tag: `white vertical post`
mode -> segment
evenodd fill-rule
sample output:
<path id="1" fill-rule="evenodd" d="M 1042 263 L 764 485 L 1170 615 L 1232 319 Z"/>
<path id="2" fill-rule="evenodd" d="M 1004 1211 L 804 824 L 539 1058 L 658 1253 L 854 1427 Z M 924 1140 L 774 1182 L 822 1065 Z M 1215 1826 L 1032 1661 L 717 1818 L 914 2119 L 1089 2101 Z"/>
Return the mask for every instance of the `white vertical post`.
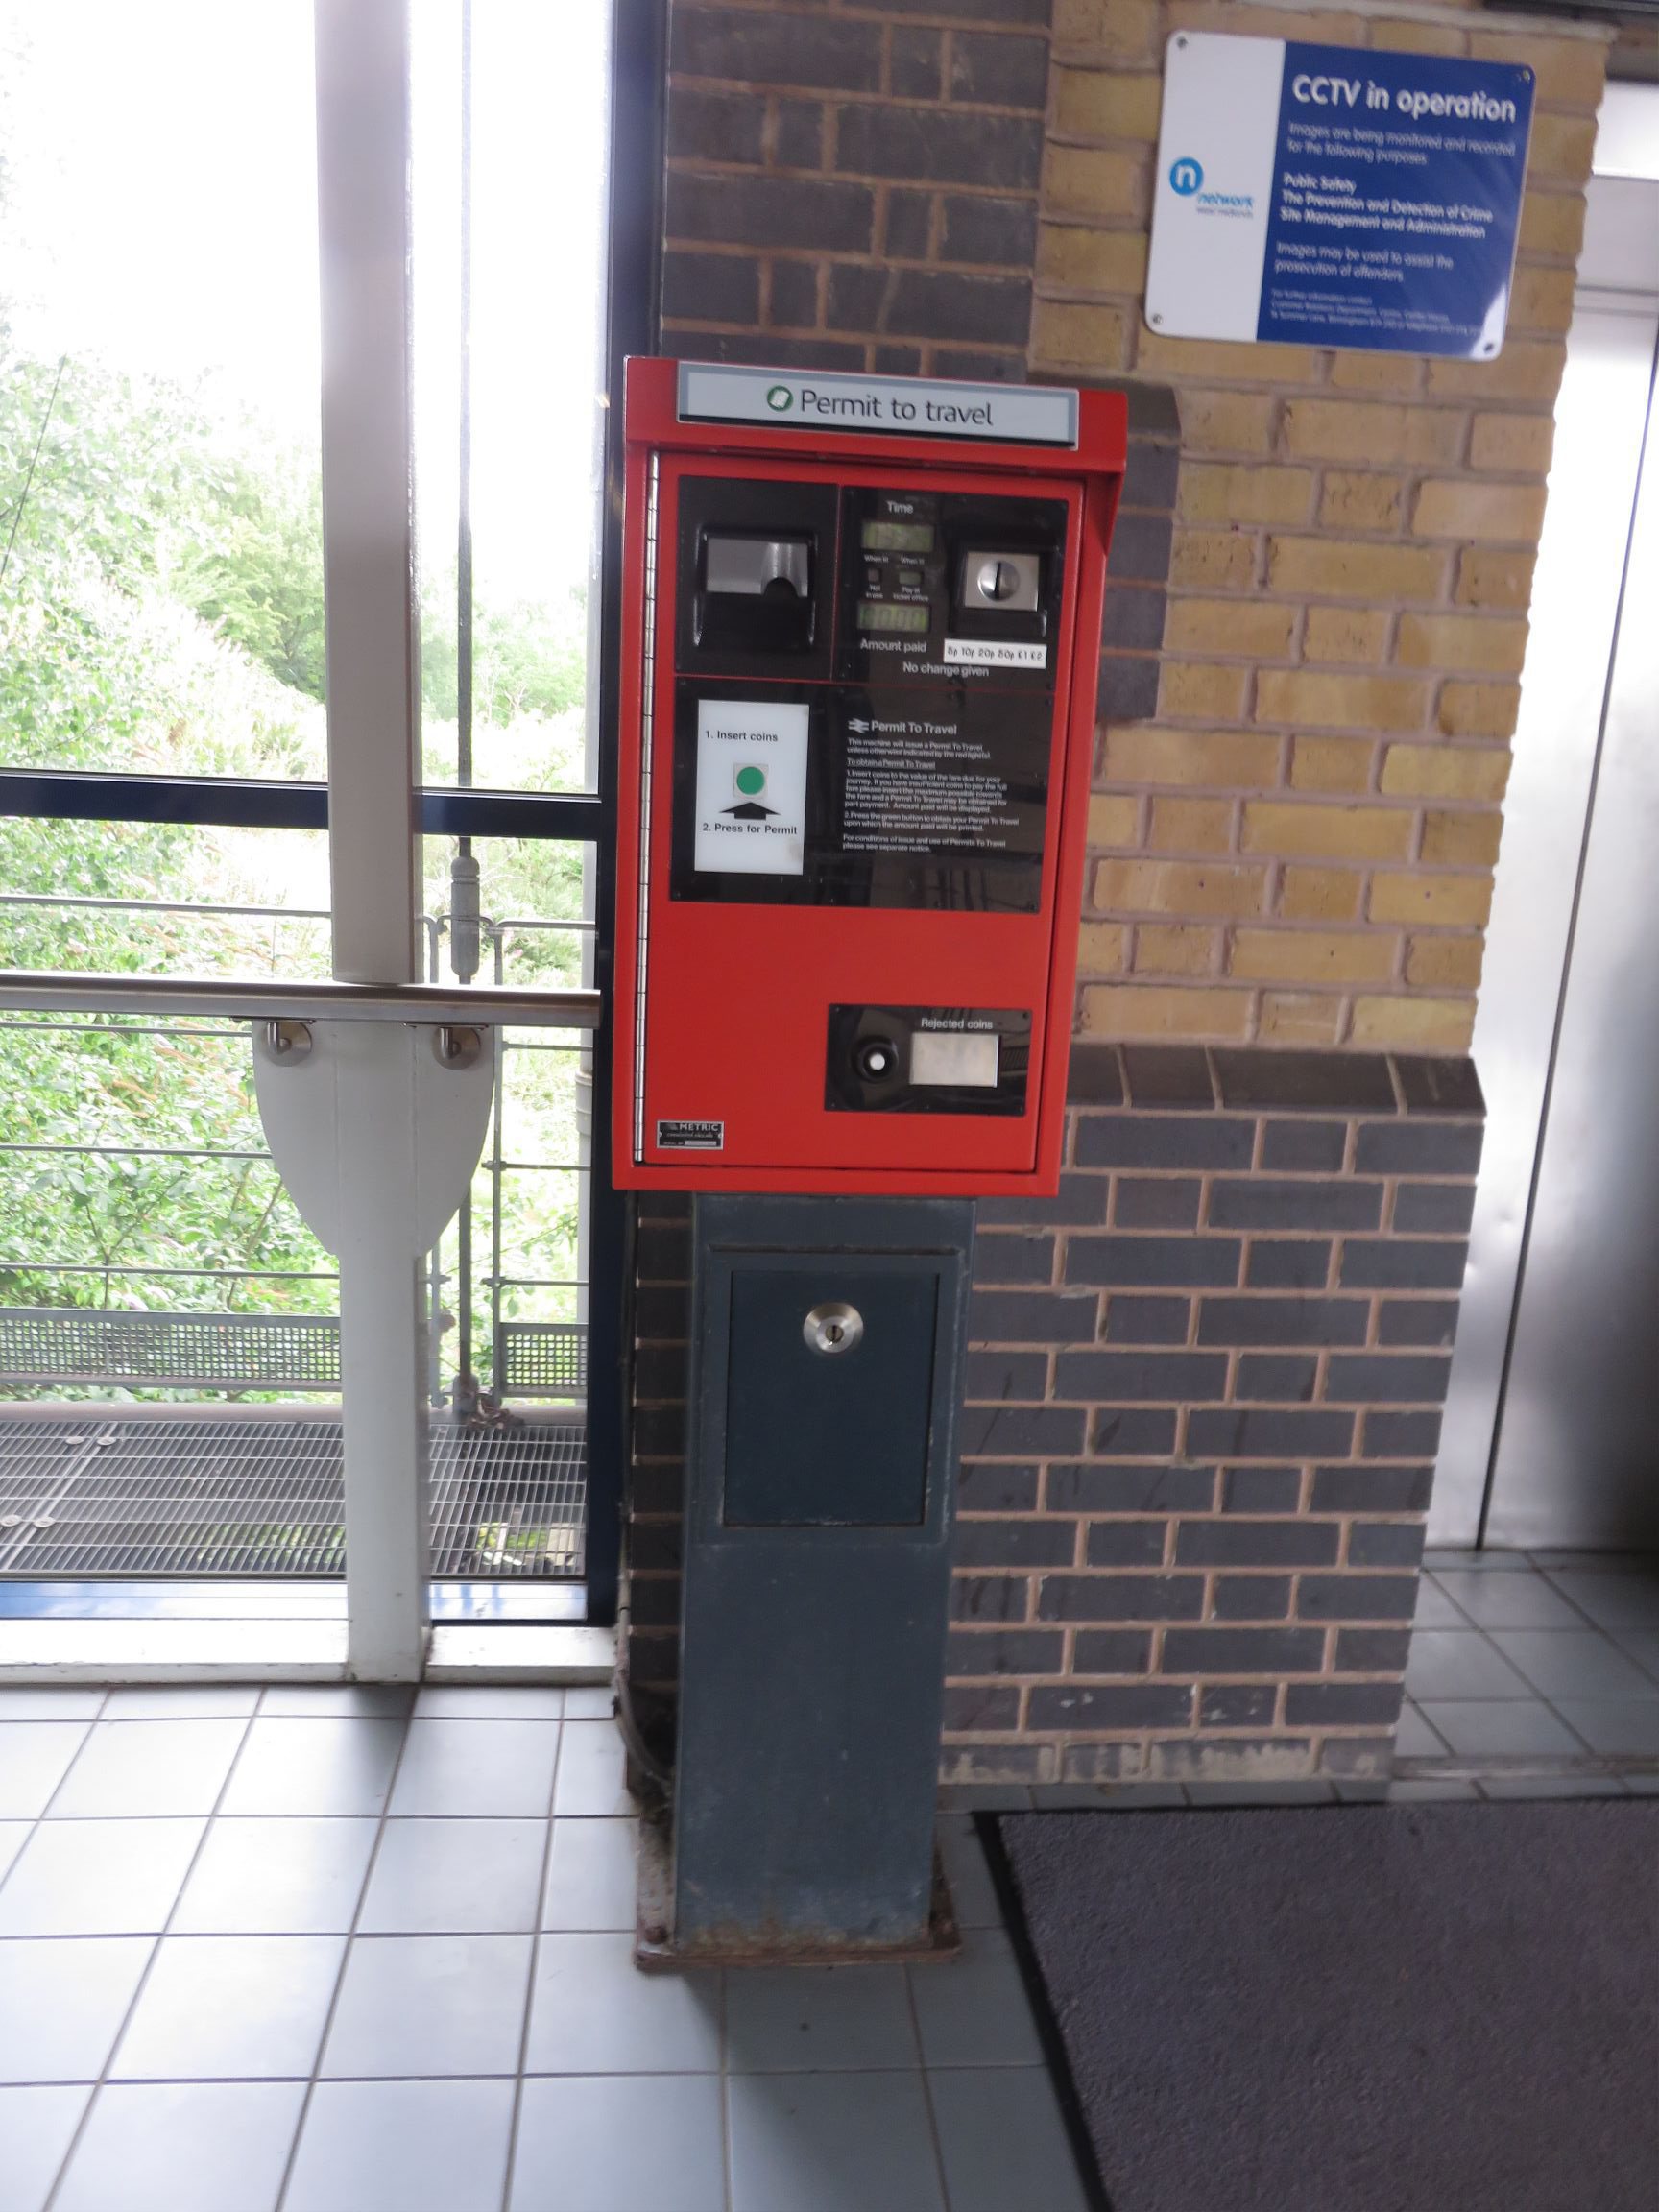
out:
<path id="1" fill-rule="evenodd" d="M 416 798 L 419 708 L 412 494 L 408 33 L 405 0 L 318 0 L 315 9 L 323 352 L 323 520 L 327 600 L 326 674 L 334 974 L 345 980 L 395 984 L 416 980 L 419 881 Z M 360 1679 L 418 1679 L 428 1632 L 426 1454 L 418 1268 L 406 1246 L 416 1200 L 409 1033 L 396 1026 L 364 1023 L 342 1033 L 339 1142 L 345 1214 L 339 1247 L 349 1671 Z"/>

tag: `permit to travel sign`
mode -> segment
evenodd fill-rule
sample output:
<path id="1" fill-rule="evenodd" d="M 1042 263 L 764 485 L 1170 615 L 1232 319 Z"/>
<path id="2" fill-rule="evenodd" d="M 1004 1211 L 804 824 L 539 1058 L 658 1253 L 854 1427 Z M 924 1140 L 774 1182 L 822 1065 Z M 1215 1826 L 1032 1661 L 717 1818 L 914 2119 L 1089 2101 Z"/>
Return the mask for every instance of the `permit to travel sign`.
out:
<path id="1" fill-rule="evenodd" d="M 1078 437 L 1079 402 L 1076 389 L 950 382 L 917 378 L 810 373 L 688 362 L 679 365 L 678 410 L 681 421 L 750 422 L 808 433 L 827 429 L 1032 444 L 1075 448 Z"/>
<path id="2" fill-rule="evenodd" d="M 1486 359 L 1499 354 L 1505 331 L 1535 86 L 1531 69 L 1495 62 L 1213 34 L 1179 33 L 1169 40 L 1145 304 L 1146 322 L 1163 336 L 1261 341 Z"/>

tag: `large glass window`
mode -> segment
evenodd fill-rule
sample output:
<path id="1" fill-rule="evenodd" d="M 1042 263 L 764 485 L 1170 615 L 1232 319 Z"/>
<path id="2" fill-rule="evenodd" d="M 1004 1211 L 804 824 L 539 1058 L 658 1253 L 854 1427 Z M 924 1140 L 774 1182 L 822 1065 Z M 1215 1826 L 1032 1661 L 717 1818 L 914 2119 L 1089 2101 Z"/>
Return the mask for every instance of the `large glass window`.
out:
<path id="1" fill-rule="evenodd" d="M 320 494 L 318 233 L 311 9 L 299 5 L 223 6 L 216 0 L 0 0 L 0 765 L 154 774 L 316 779 L 325 774 L 322 538 Z"/>
<path id="2" fill-rule="evenodd" d="M 423 760 L 427 782 L 527 791 L 590 791 L 596 782 L 587 683 L 589 622 L 597 603 L 596 516 L 601 452 L 605 277 L 606 86 L 610 9 L 591 0 L 563 8 L 432 0 L 413 11 L 416 469 L 421 554 Z"/>
<path id="3" fill-rule="evenodd" d="M 342 1275 L 283 1185 L 258 1112 L 273 1040 L 260 1022 L 136 1008 L 123 993 L 180 975 L 301 988 L 334 972 L 329 848 L 350 809 L 330 801 L 325 628 L 346 469 L 322 496 L 320 227 L 332 268 L 364 221 L 397 226 L 397 197 L 373 186 L 401 173 L 398 99 L 409 99 L 422 839 L 413 922 L 422 983 L 556 992 L 592 984 L 606 814 L 590 671 L 598 622 L 611 6 L 410 0 L 406 72 L 397 8 L 313 12 L 309 0 L 0 0 L 0 969 L 62 978 L 63 1004 L 17 983 L 0 1013 L 0 1575 L 339 1575 L 345 1566 Z M 487 1024 L 496 1086 L 489 1133 L 468 1198 L 421 1264 L 432 1574 L 461 1583 L 592 1576 L 613 1591 L 614 1510 L 598 1516 L 600 1564 L 588 1548 L 587 1408 L 591 1315 L 614 1301 L 619 1238 L 594 1257 L 593 1036 L 540 1024 Z M 368 377 L 332 336 L 329 396 L 399 419 L 397 318 Z M 339 696 L 367 637 L 401 668 L 403 629 L 343 616 L 333 601 Z M 368 66 L 363 165 L 342 160 L 337 87 Z M 371 538 L 400 545 L 405 487 L 379 482 Z M 329 204 L 318 207 L 318 39 L 322 52 Z"/>

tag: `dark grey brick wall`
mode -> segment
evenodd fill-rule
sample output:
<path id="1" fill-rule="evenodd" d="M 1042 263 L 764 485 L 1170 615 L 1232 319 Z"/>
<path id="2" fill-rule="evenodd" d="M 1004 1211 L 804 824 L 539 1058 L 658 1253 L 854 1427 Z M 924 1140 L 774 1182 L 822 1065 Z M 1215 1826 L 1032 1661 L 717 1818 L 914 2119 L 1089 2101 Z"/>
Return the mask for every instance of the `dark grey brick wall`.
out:
<path id="1" fill-rule="evenodd" d="M 947 0 L 923 12 L 902 0 L 833 6 L 827 0 L 675 0 L 671 12 L 662 336 L 665 350 L 696 357 L 1008 379 L 1025 376 L 1048 72 L 1048 0 Z"/>
<path id="2" fill-rule="evenodd" d="M 1027 375 L 1039 186 L 1049 77 L 1049 0 L 949 0 L 922 11 L 909 0 L 673 0 L 670 34 L 661 344 L 668 354 L 803 367 L 1021 380 Z M 1104 721 L 1146 721 L 1156 710 L 1179 454 L 1179 419 L 1167 390 L 1142 382 L 1128 386 L 1131 450 L 1112 551 L 1098 700 Z"/>
<path id="3" fill-rule="evenodd" d="M 1480 1094 L 1469 1064 L 1355 1054 L 1078 1046 L 1073 1055 L 1065 1178 L 1056 1198 L 981 1205 L 943 1769 L 953 1778 L 1034 1780 L 1376 1772 L 1389 1757 L 1479 1146 Z M 673 0 L 661 345 L 671 354 L 1015 380 L 1026 374 L 1050 0 Z M 687 1202 L 651 1195 L 638 1200 L 627 1645 L 634 1684 L 670 1696 L 676 1671 L 688 1250 Z M 1129 385 L 1130 460 L 1113 542 L 1098 702 L 1103 722 L 1145 721 L 1156 708 L 1181 433 L 1169 392 Z"/>
<path id="4" fill-rule="evenodd" d="M 1036 1781 L 1378 1773 L 1390 1759 L 1464 1256 L 1464 1221 L 1482 1134 L 1478 1086 L 1451 1066 L 1348 1053 L 1253 1055 L 1078 1046 L 1063 1187 L 1056 1199 L 982 1201 L 964 1429 L 944 1771 L 951 1779 Z M 674 1678 L 686 1282 L 685 1201 L 640 1200 L 631 1668 L 641 1684 L 668 1687 Z M 1439 1234 L 1416 1233 L 1422 1192 L 1447 1201 Z"/>

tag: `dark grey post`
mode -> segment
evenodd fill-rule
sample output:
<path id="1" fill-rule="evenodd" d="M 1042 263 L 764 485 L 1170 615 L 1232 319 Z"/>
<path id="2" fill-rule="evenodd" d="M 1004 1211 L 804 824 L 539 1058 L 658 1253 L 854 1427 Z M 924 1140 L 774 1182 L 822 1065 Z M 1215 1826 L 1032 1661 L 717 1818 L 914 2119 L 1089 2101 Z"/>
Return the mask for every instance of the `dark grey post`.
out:
<path id="1" fill-rule="evenodd" d="M 681 1694 L 671 1880 L 673 1954 L 829 1955 L 926 1948 L 950 1574 L 949 1552 L 974 1208 L 962 1200 L 702 1196 L 694 1203 L 692 1338 Z"/>

